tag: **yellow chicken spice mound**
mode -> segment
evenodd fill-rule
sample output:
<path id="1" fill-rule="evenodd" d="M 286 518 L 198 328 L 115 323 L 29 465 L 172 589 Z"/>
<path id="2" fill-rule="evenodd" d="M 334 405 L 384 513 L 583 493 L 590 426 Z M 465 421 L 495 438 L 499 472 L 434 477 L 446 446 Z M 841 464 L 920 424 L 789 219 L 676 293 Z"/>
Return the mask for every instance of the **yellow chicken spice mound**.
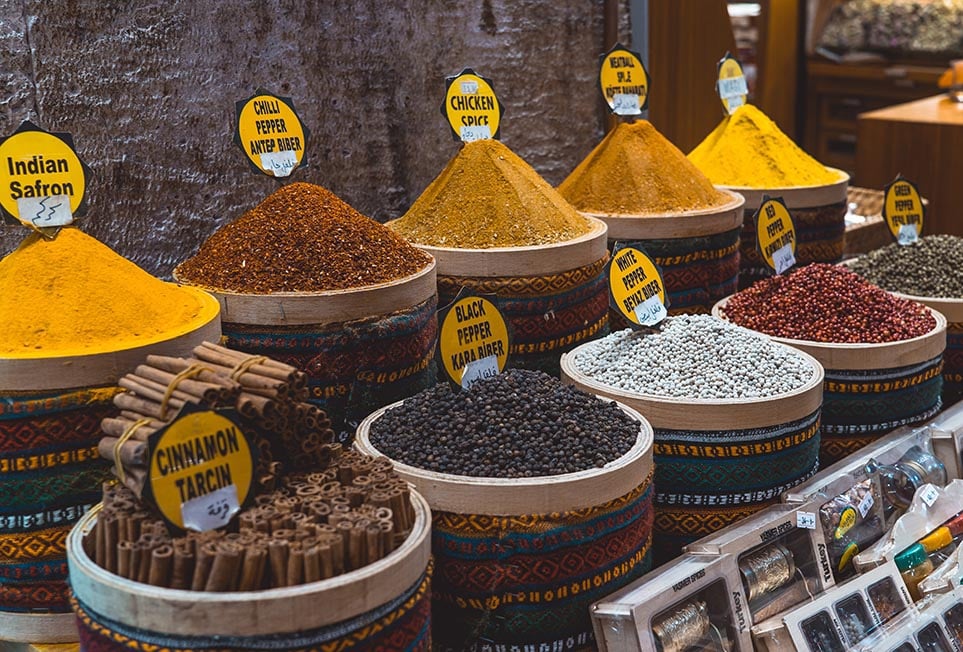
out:
<path id="1" fill-rule="evenodd" d="M 633 123 L 621 123 L 603 139 L 558 188 L 563 197 L 579 210 L 592 213 L 623 215 L 661 215 L 722 206 L 731 199 L 716 189 L 708 178 L 676 147 L 646 120 L 640 120 Z"/>
<path id="2" fill-rule="evenodd" d="M 827 168 L 810 156 L 793 142 L 770 118 L 753 105 L 743 105 L 719 124 L 687 157 L 716 185 L 752 188 L 771 188 L 826 185 L 840 181 L 838 173 Z"/>
<path id="3" fill-rule="evenodd" d="M 117 351 L 162 341 L 189 332 L 216 315 L 216 305 L 211 298 L 196 290 L 161 281 L 76 228 L 64 228 L 53 241 L 32 233 L 18 248 L 0 261 L 0 311 L 3 327 L 0 331 L 0 357 L 33 358 L 88 354 Z"/>
<path id="4" fill-rule="evenodd" d="M 588 233 L 591 225 L 562 196 L 523 160 L 498 140 L 480 140 L 466 144 L 402 217 L 387 224 L 411 242 L 429 246 L 480 249 L 538 245 L 567 241 Z"/>

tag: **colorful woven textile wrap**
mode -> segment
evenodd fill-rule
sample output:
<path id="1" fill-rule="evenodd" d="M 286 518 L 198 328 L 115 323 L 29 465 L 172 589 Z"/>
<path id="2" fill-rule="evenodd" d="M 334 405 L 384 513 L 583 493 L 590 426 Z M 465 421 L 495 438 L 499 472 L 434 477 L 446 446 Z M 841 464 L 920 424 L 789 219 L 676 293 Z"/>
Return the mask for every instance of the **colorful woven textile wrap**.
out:
<path id="1" fill-rule="evenodd" d="M 434 360 L 437 331 L 437 300 L 432 298 L 410 309 L 353 321 L 310 326 L 286 327 L 251 326 L 223 323 L 222 328 L 229 347 L 249 353 L 262 354 L 293 366 L 307 374 L 311 402 L 326 411 L 336 432 L 349 428 L 376 409 L 408 397 L 434 384 L 436 377 Z"/>
<path id="2" fill-rule="evenodd" d="M 651 569 L 652 503 L 653 490 L 650 476 L 634 491 L 605 504 L 572 512 L 535 515 L 495 516 L 433 512 L 432 548 L 437 569 L 433 602 L 435 646 L 441 650 L 572 650 L 594 646 L 589 604 L 638 578 Z"/>
<path id="3" fill-rule="evenodd" d="M 369 652 L 428 652 L 432 649 L 431 616 L 431 581 L 432 569 L 431 564 L 419 581 L 394 600 L 359 616 L 324 628 L 256 637 L 186 637 L 174 632 L 150 632 L 119 624 L 108 616 L 94 613 L 71 595 L 70 604 L 77 616 L 81 650 L 85 652 L 188 652 L 192 650 L 203 650 L 211 652 L 227 652 L 233 650 L 252 650 L 306 652 L 348 652 L 353 650 Z"/>
<path id="4" fill-rule="evenodd" d="M 655 518 L 653 540 L 654 562 L 659 565 L 679 555 L 683 546 L 718 530 L 778 501 L 781 493 L 812 476 L 817 471 L 820 440 L 820 414 L 818 410 L 812 414 L 792 422 L 761 428 L 724 431 L 690 431 L 655 429 L 654 457 L 655 465 Z"/>
<path id="5" fill-rule="evenodd" d="M 451 302 L 463 287 L 475 294 L 496 294 L 500 308 L 508 323 L 511 339 L 509 367 L 538 370 L 557 376 L 560 372 L 559 362 L 562 354 L 585 342 L 608 334 L 608 296 L 606 267 L 608 260 L 607 256 L 589 265 L 549 276 L 531 277 L 470 277 L 438 276 L 439 304 L 443 306 Z"/>
<path id="6" fill-rule="evenodd" d="M 943 405 L 951 405 L 963 399 L 963 323 L 947 323 L 947 346 L 943 356 L 944 361 L 943 376 L 944 381 L 943 390 Z"/>
<path id="7" fill-rule="evenodd" d="M 876 370 L 825 370 L 820 464 L 825 467 L 837 461 L 897 427 L 927 421 L 942 408 L 943 358 L 939 356 L 923 363 L 899 368 Z"/>
<path id="8" fill-rule="evenodd" d="M 715 303 L 738 289 L 740 264 L 739 239 L 741 230 L 736 229 L 722 233 L 699 237 L 632 241 L 620 240 L 621 244 L 642 249 L 651 256 L 661 270 L 668 294 L 670 314 L 708 314 Z M 629 327 L 627 321 L 617 312 L 609 311 L 612 330 L 619 330 Z"/>
<path id="9" fill-rule="evenodd" d="M 797 238 L 795 257 L 798 265 L 802 266 L 814 262 L 837 263 L 842 259 L 844 243 L 845 227 L 846 201 L 820 207 L 790 209 Z M 741 236 L 741 258 L 740 289 L 746 288 L 762 278 L 772 275 L 773 271 L 764 264 L 757 249 L 755 230 L 755 224 L 752 217 L 756 209 L 747 209 L 744 213 L 744 221 Z"/>
<path id="10" fill-rule="evenodd" d="M 109 466 L 98 456 L 96 448 L 100 435 L 100 420 L 112 412 L 111 399 L 118 390 L 112 387 L 49 392 L 0 393 L 0 610 L 18 612 L 68 612 L 66 580 L 66 537 L 72 526 L 98 499 L 102 483 L 109 478 Z"/>

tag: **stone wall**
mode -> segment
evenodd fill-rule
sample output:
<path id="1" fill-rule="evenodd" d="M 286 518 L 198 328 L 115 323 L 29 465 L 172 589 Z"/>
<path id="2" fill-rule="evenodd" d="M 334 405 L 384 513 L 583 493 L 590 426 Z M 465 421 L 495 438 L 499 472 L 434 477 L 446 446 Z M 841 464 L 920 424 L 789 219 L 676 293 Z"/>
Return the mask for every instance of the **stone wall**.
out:
<path id="1" fill-rule="evenodd" d="M 144 0 L 0 0 L 0 135 L 7 136 L 26 118 L 50 130 L 71 132 L 80 155 L 94 171 L 83 228 L 155 274 L 165 276 L 219 226 L 242 213 L 277 187 L 275 180 L 252 173 L 242 152 L 232 143 L 234 103 L 260 87 L 292 98 L 311 134 L 307 149 L 308 164 L 292 178 L 325 185 L 367 215 L 383 221 L 401 215 L 458 149 L 439 110 L 444 94 L 444 77 L 469 67 L 492 79 L 505 109 L 501 139 L 556 185 L 600 139 L 606 118 L 597 88 L 597 56 L 603 52 L 603 0 L 398 0 L 394 2 L 310 0 L 172 0 L 163 3 Z M 0 253 L 10 250 L 23 235 L 23 228 L 0 226 Z M 627 41 L 627 0 L 619 8 L 623 39 Z"/>

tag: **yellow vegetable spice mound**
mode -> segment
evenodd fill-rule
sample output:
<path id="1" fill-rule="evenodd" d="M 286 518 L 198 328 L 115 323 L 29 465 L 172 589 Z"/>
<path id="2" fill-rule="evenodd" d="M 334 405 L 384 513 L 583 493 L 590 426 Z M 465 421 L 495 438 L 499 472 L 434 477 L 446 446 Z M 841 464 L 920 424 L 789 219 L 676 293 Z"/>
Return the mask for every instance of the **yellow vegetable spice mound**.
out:
<path id="1" fill-rule="evenodd" d="M 480 140 L 466 144 L 402 217 L 387 224 L 411 242 L 429 246 L 480 249 L 538 245 L 571 240 L 589 232 L 591 225 L 559 193 L 508 147 L 496 140 Z"/>
<path id="2" fill-rule="evenodd" d="M 753 105 L 743 105 L 725 119 L 687 156 L 715 184 L 735 187 L 762 188 L 827 185 L 841 180 L 838 173 L 828 169 L 800 148 L 767 116 Z"/>
<path id="3" fill-rule="evenodd" d="M 710 180 L 674 145 L 644 119 L 631 123 L 621 123 L 607 135 L 557 189 L 577 209 L 591 213 L 622 215 L 661 215 L 721 206 L 729 201 L 729 197 L 715 189 Z"/>
<path id="4" fill-rule="evenodd" d="M 74 228 L 64 228 L 53 241 L 32 233 L 16 250 L 0 261 L 0 311 L 3 327 L 0 331 L 0 357 L 33 358 L 91 354 L 121 350 L 153 343 L 175 337 L 194 329 L 216 314 L 213 301 L 198 291 L 164 282 L 152 276 L 95 239 Z"/>

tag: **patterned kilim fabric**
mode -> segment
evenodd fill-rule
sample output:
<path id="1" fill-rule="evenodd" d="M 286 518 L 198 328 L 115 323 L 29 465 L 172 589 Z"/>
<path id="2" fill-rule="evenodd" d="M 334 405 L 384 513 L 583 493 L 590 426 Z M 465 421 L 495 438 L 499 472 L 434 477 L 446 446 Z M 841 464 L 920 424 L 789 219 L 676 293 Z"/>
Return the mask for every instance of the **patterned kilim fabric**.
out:
<path id="1" fill-rule="evenodd" d="M 608 333 L 608 294 L 606 268 L 607 257 L 589 265 L 550 276 L 481 278 L 446 276 L 438 276 L 439 304 L 443 306 L 451 302 L 463 287 L 476 294 L 497 294 L 499 306 L 508 323 L 511 339 L 509 367 L 539 370 L 557 376 L 560 370 L 559 363 L 561 355 L 582 343 Z"/>
<path id="2" fill-rule="evenodd" d="M 68 612 L 66 581 L 66 537 L 72 526 L 98 500 L 101 484 L 109 477 L 109 466 L 97 455 L 96 444 L 100 437 L 100 421 L 112 411 L 111 400 L 118 388 L 96 388 L 68 391 L 7 393 L 0 396 L 0 610 L 16 612 Z"/>
<path id="3" fill-rule="evenodd" d="M 821 207 L 789 209 L 791 214 L 796 232 L 797 242 L 795 257 L 799 265 L 804 265 L 814 262 L 836 263 L 842 259 L 844 245 L 846 201 Z M 761 278 L 772 274 L 772 270 L 765 266 L 757 249 L 753 216 L 755 209 L 745 209 L 741 239 L 741 262 L 740 287 L 745 288 Z"/>
<path id="4" fill-rule="evenodd" d="M 923 422 L 936 414 L 943 407 L 941 398 L 944 379 L 943 357 L 941 356 L 923 363 L 899 368 L 876 370 L 825 370 L 822 428 L 822 447 L 820 453 L 820 464 L 825 467 L 839 460 L 897 427 Z"/>
<path id="5" fill-rule="evenodd" d="M 646 573 L 651 567 L 650 551 L 652 531 L 652 485 L 649 477 L 637 489 L 609 503 L 572 512 L 534 515 L 492 516 L 433 511 L 432 547 L 437 567 L 433 600 L 434 642 L 441 650 L 571 650 L 594 645 L 589 605 Z"/>
<path id="6" fill-rule="evenodd" d="M 944 363 L 943 376 L 944 380 L 943 393 L 943 405 L 951 405 L 963 398 L 963 323 L 948 323 L 947 328 L 947 347 L 943 355 Z"/>
<path id="7" fill-rule="evenodd" d="M 434 297 L 412 308 L 387 315 L 346 322 L 294 327 L 269 327 L 222 324 L 228 347 L 246 352 L 266 355 L 295 367 L 307 374 L 312 403 L 326 411 L 336 431 L 342 430 L 383 406 L 408 397 L 434 384 L 436 377 L 434 358 L 437 333 L 437 302 Z"/>
<path id="8" fill-rule="evenodd" d="M 184 637 L 175 632 L 149 632 L 118 624 L 106 616 L 93 613 L 72 596 L 70 602 L 77 616 L 82 652 L 187 652 L 194 650 L 225 652 L 232 650 L 252 650 L 306 652 L 427 652 L 431 650 L 431 565 L 416 584 L 395 600 L 357 617 L 328 627 L 285 634 L 256 637 Z M 310 604 L 306 596 L 304 608 L 325 608 L 323 596 L 318 594 L 316 604 Z"/>
<path id="9" fill-rule="evenodd" d="M 653 539 L 654 562 L 659 565 L 679 555 L 683 546 L 718 530 L 779 500 L 781 493 L 812 476 L 817 470 L 820 445 L 820 414 L 818 410 L 805 418 L 769 427 L 726 431 L 691 431 L 655 429 L 654 459 L 655 463 L 655 519 Z"/>
<path id="10" fill-rule="evenodd" d="M 644 250 L 661 269 L 668 294 L 670 314 L 707 314 L 717 301 L 735 292 L 738 288 L 740 264 L 739 238 L 741 229 L 733 230 L 715 235 L 687 238 L 644 240 L 619 240 L 623 244 Z M 610 311 L 612 330 L 625 328 L 629 325 L 618 313 Z"/>

